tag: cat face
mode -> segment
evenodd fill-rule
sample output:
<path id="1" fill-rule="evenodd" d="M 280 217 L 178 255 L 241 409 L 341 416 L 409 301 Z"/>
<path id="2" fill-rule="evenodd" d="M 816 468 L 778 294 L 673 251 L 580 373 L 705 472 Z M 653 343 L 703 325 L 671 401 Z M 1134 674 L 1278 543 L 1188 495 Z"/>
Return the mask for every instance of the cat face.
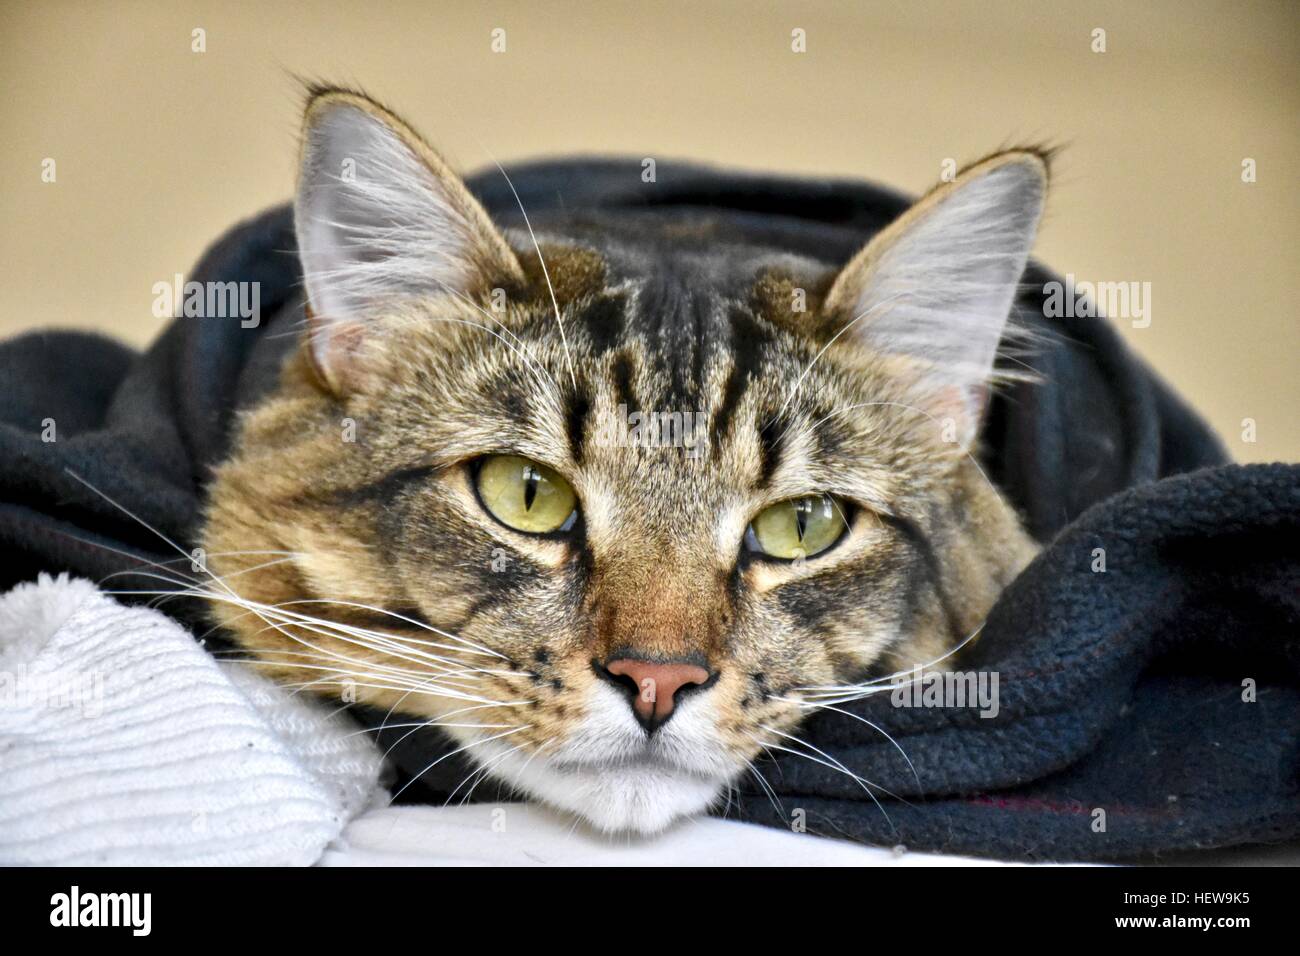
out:
<path id="1" fill-rule="evenodd" d="M 803 694 L 935 659 L 977 629 L 1000 590 L 1030 557 L 1033 545 L 971 457 L 994 355 L 1041 209 L 1046 170 L 1033 153 L 996 155 L 930 195 L 840 271 L 755 244 L 704 215 L 685 221 L 579 216 L 502 234 L 438 157 L 392 114 L 353 94 L 325 92 L 309 105 L 296 216 L 310 310 L 309 332 L 274 393 L 243 418 L 233 453 L 213 481 L 203 541 L 219 583 L 216 617 L 277 679 L 440 725 L 485 772 L 606 829 L 652 831 L 705 808 L 765 749 L 791 749 L 798 724 L 816 708 Z"/>

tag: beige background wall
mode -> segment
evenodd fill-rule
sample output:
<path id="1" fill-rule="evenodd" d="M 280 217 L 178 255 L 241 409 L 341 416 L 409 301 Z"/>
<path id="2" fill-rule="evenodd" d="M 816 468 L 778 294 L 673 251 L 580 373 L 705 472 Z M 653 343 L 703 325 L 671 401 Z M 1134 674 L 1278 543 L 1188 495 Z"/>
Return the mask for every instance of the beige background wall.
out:
<path id="1" fill-rule="evenodd" d="M 1300 459 L 1295 292 L 1300 228 L 1300 5 L 1292 2 L 1156 2 L 802 3 L 798 2 L 372 3 L 2 3 L 0 13 L 0 336 L 49 325 L 99 329 L 142 346 L 162 325 L 151 313 L 151 284 L 188 270 L 205 245 L 235 220 L 290 195 L 300 92 L 291 73 L 362 85 L 404 113 L 460 166 L 582 150 L 698 158 L 756 168 L 864 176 L 918 192 L 938 178 L 945 157 L 962 162 L 1017 139 L 1066 143 L 1037 254 L 1052 267 L 1084 279 L 1152 282 L 1151 327 L 1125 330 L 1126 338 L 1203 410 L 1241 460 Z M 507 52 L 491 53 L 488 34 L 506 28 Z M 807 53 L 791 53 L 790 32 L 807 30 Z M 1258 422 L 1257 443 L 1240 441 L 1243 418 Z M 1258 182 L 1240 181 L 1245 156 L 1257 160 Z M 1092 29 L 1106 29 L 1107 53 L 1092 53 Z M 42 159 L 56 159 L 57 182 L 41 182 Z M 190 52 L 194 28 L 206 30 L 207 51 Z"/>

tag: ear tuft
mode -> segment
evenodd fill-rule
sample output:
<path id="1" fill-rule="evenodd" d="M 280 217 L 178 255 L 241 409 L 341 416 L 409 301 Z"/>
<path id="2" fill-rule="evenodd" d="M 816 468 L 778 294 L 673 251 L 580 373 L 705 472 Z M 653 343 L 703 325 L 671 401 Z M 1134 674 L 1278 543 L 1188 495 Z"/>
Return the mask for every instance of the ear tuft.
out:
<path id="1" fill-rule="evenodd" d="M 962 171 L 953 181 L 939 186 L 878 235 L 840 273 L 827 296 L 826 311 L 844 324 L 842 335 L 880 353 L 908 356 L 918 368 L 923 402 L 928 396 L 934 409 L 956 418 L 961 441 L 968 446 L 979 424 L 996 354 L 1041 219 L 1048 179 L 1047 157 L 1036 151 L 1018 150 L 994 155 Z"/>
<path id="2" fill-rule="evenodd" d="M 315 93 L 306 110 L 295 215 L 298 243 L 310 308 L 312 358 L 327 383 L 338 389 L 347 378 L 347 366 L 368 323 L 384 310 L 405 301 L 448 295 L 471 295 L 498 282 L 518 281 L 522 274 L 514 254 L 464 184 L 406 124 L 373 101 L 350 91 L 327 90 Z"/>

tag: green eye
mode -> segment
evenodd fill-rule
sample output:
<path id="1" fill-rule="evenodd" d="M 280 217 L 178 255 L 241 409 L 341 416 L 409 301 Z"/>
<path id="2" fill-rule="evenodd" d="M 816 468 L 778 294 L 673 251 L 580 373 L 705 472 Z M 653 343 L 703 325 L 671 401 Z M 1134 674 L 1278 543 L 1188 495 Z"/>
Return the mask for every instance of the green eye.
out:
<path id="1" fill-rule="evenodd" d="M 528 459 L 512 455 L 498 455 L 485 458 L 477 471 L 476 480 L 478 494 L 483 504 L 494 517 L 511 528 L 533 534 L 545 534 L 570 528 L 577 517 L 575 494 L 569 484 L 552 469 Z"/>
<path id="2" fill-rule="evenodd" d="M 785 500 L 769 507 L 756 516 L 749 528 L 745 539 L 749 547 L 770 557 L 789 560 L 814 556 L 836 543 L 847 528 L 843 506 L 838 500 L 829 495 L 815 495 Z"/>

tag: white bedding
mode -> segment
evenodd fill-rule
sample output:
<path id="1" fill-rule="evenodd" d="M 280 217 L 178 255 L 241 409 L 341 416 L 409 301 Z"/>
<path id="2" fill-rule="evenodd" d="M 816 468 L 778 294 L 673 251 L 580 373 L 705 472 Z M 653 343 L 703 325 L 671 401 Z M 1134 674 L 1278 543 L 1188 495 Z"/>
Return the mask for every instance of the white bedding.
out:
<path id="1" fill-rule="evenodd" d="M 322 857 L 321 866 L 422 865 L 619 866 L 876 866 L 1007 865 L 973 859 L 876 848 L 716 818 L 690 819 L 653 838 L 599 836 L 569 818 L 535 805 L 513 804 L 434 807 L 401 806 L 371 810 L 354 820 Z"/>

